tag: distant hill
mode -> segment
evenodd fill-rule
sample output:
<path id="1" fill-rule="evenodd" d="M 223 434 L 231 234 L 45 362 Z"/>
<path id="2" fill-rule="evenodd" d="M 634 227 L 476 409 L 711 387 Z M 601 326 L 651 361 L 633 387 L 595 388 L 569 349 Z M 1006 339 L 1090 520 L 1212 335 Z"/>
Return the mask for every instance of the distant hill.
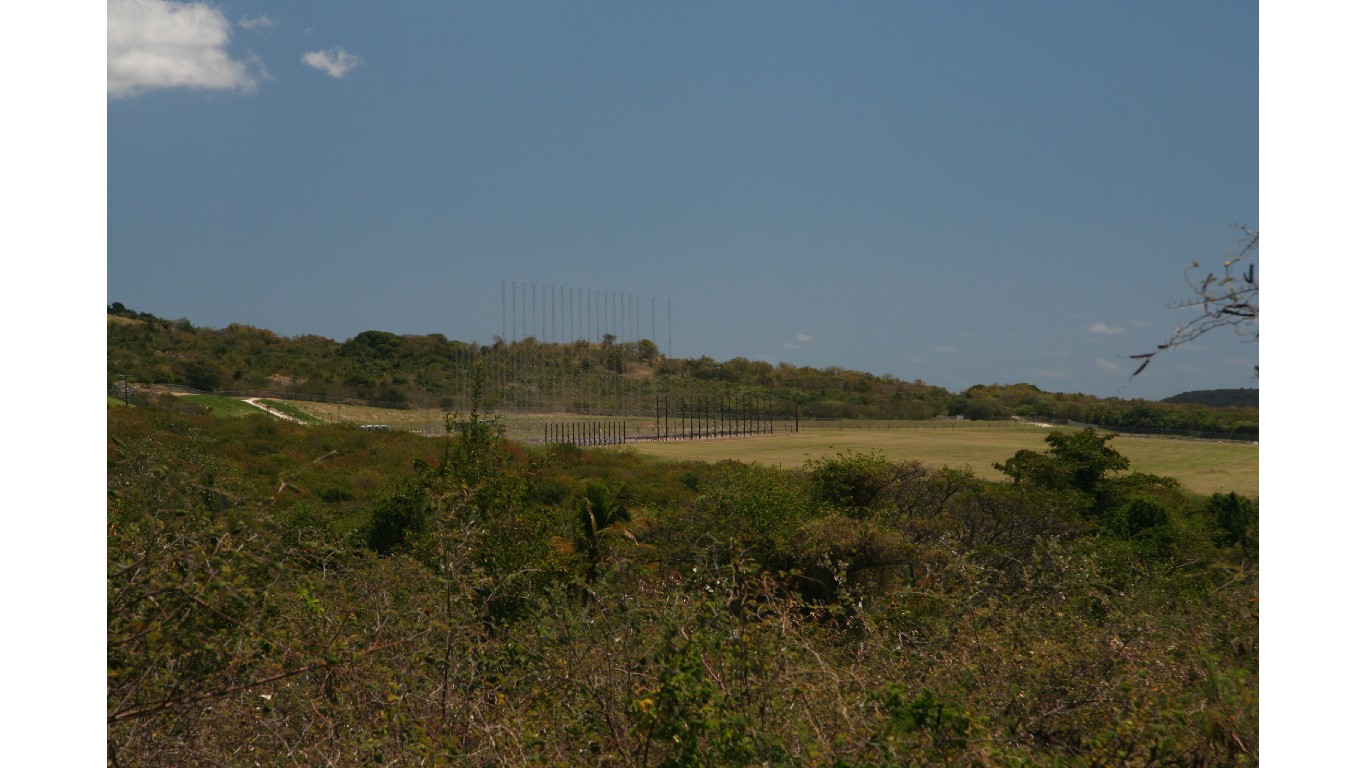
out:
<path id="1" fill-rule="evenodd" d="M 166 320 L 116 303 L 108 307 L 107 370 L 111 394 L 124 382 L 188 387 L 210 393 L 280 397 L 330 402 L 357 401 L 391 407 L 469 411 L 477 394 L 481 407 L 494 412 L 545 412 L 652 416 L 674 410 L 687 413 L 720 411 L 800 413 L 801 419 L 865 419 L 926 420 L 959 416 L 971 420 L 1018 418 L 1074 421 L 1119 429 L 1255 435 L 1259 427 L 1254 389 L 1250 406 L 1235 407 L 1097 397 L 1079 393 L 1050 393 L 1028 383 L 975 385 L 960 393 L 925 383 L 835 367 L 817 368 L 736 358 L 723 362 L 708 358 L 668 358 L 651 340 L 621 341 L 608 334 L 599 341 L 548 343 L 529 337 L 516 342 L 497 338 L 491 344 L 457 341 L 440 334 L 404 335 L 369 329 L 344 342 L 311 335 L 286 338 L 264 329 L 234 323 L 222 329 L 197 328 L 187 320 Z"/>
<path id="2" fill-rule="evenodd" d="M 1259 407 L 1259 390 L 1255 388 L 1242 388 L 1240 389 L 1225 389 L 1203 390 L 1185 392 L 1165 399 L 1160 402 L 1175 404 L 1194 404 L 1217 408 L 1232 407 Z"/>

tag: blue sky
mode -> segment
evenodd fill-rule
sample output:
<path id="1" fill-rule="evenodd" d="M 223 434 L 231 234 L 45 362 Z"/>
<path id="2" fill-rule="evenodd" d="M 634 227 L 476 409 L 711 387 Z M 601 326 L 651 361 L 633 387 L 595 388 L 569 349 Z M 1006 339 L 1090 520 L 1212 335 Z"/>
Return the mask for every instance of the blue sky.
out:
<path id="1" fill-rule="evenodd" d="M 1259 226 L 1257 5 L 1227 2 L 687 3 L 218 2 L 211 5 L 110 0 L 107 99 L 107 301 L 205 326 L 245 323 L 289 335 L 314 333 L 342 340 L 369 328 L 483 341 L 505 332 L 503 284 L 639 296 L 645 336 L 654 302 L 657 341 L 678 356 L 740 357 L 888 373 L 960 390 L 975 384 L 1030 382 L 1048 390 L 1158 399 L 1188 389 L 1254 386 L 1258 347 L 1221 332 L 1163 356 L 1126 387 L 1130 354 L 1152 350 L 1188 314 L 1167 306 L 1189 294 L 1182 273 L 1193 260 L 1214 265 L 1237 236 L 1231 225 Z"/>
<path id="2" fill-rule="evenodd" d="M 15 404 L 8 509 L 51 509 L 49 489 L 62 488 L 63 561 L 43 546 L 20 548 L 2 566 L 10 584 L 41 576 L 51 589 L 9 590 L 14 611 L 51 629 L 9 638 L 15 687 L 27 697 L 20 756 L 50 760 L 51 744 L 100 760 L 106 734 L 38 714 L 76 708 L 88 724 L 103 717 L 104 526 L 89 524 L 104 501 L 104 327 L 99 297 L 207 326 L 238 322 L 344 338 L 368 327 L 481 338 L 499 332 L 499 283 L 526 280 L 674 300 L 677 353 L 764 357 L 889 372 L 952 387 L 1058 373 L 1031 379 L 1047 389 L 1115 393 L 1125 375 L 1095 364 L 1152 346 L 1184 316 L 1164 307 L 1185 295 L 1182 269 L 1232 243 L 1228 224 L 1258 225 L 1259 202 L 1270 212 L 1262 438 L 1261 753 L 1268 765 L 1348 764 L 1361 750 L 1349 737 L 1357 725 L 1350 692 L 1362 688 L 1358 620 L 1346 610 L 1359 577 L 1363 519 L 1347 501 L 1361 464 L 1350 432 L 1309 397 L 1360 382 L 1361 188 L 1366 162 L 1360 93 L 1362 7 L 1328 2 L 971 3 L 971 16 L 945 3 L 859 4 L 855 16 L 825 5 L 688 3 L 664 18 L 628 5 L 592 4 L 591 11 L 507 3 L 217 3 L 180 34 L 201 66 L 113 67 L 108 35 L 122 0 L 108 0 L 108 19 L 95 4 L 17 3 L 0 50 L 0 80 L 7 98 L 4 250 L 12 309 L 3 392 Z M 1242 366 L 1260 350 L 1220 335 L 1157 363 L 1123 394 L 1159 397 L 1189 388 L 1248 385 Z M 53 515 L 16 514 L 13 541 L 52 541 Z"/>

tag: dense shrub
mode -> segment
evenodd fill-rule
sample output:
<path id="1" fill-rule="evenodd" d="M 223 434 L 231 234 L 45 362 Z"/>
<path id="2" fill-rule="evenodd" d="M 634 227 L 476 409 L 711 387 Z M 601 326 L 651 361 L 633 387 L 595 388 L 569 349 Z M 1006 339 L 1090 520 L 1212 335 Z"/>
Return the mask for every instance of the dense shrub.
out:
<path id="1" fill-rule="evenodd" d="M 427 534 L 432 524 L 433 506 L 429 489 L 420 482 L 413 479 L 403 479 L 374 503 L 365 533 L 366 545 L 380 554 L 392 554 L 399 551 L 410 551 L 421 543 L 421 539 Z"/>
<path id="2" fill-rule="evenodd" d="M 866 517 L 873 514 L 875 503 L 882 499 L 884 490 L 894 481 L 895 468 L 892 462 L 881 456 L 843 452 L 834 457 L 809 461 L 805 469 L 812 485 L 812 491 L 816 501 L 833 507 L 852 517 Z"/>
<path id="3" fill-rule="evenodd" d="M 1218 543 L 1224 546 L 1238 546 L 1250 542 L 1251 533 L 1257 522 L 1257 510 L 1253 501 L 1234 493 L 1223 494 L 1216 493 L 1211 496 L 1206 506 L 1206 511 L 1213 519 L 1218 531 Z"/>

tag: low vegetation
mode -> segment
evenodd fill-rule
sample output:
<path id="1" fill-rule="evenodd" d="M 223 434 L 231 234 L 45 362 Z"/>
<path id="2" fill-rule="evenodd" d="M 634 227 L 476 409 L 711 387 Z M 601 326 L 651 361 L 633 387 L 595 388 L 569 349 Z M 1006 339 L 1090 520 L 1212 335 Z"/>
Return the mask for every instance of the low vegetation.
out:
<path id="1" fill-rule="evenodd" d="M 783 468 L 732 461 L 668 461 L 564 445 L 530 448 L 504 440 L 500 423 L 481 413 L 477 387 L 472 410 L 438 440 L 327 423 L 308 427 L 255 414 L 233 419 L 150 407 L 108 408 L 108 745 L 112 765 L 575 765 L 1056 766 L 1255 765 L 1258 760 L 1257 503 L 1240 492 L 1201 496 L 1162 474 L 1134 471 L 1115 436 L 1088 430 L 1050 431 L 1043 442 L 998 455 L 995 481 L 972 471 L 849 449 Z"/>
<path id="2" fill-rule="evenodd" d="M 202 394 L 183 395 L 177 399 L 182 407 L 189 406 L 198 406 L 205 412 L 224 417 L 239 417 L 259 414 L 261 410 L 240 399 L 216 395 Z"/>

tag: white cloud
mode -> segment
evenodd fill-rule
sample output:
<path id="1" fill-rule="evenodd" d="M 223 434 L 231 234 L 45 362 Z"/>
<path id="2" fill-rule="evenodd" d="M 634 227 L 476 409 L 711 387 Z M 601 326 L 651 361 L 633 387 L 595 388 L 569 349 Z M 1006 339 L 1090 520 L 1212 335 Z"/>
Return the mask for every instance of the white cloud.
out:
<path id="1" fill-rule="evenodd" d="M 264 63 L 257 55 L 253 54 L 247 58 L 251 65 L 257 70 L 258 76 L 261 80 L 272 81 L 276 78 L 269 72 Z"/>
<path id="2" fill-rule="evenodd" d="M 816 341 L 813 336 L 806 334 L 798 334 L 796 338 L 798 342 L 803 343 L 808 343 Z"/>
<path id="3" fill-rule="evenodd" d="M 946 345 L 944 346 L 937 346 L 933 347 L 933 351 L 944 353 L 952 353 L 957 351 L 955 347 Z"/>
<path id="4" fill-rule="evenodd" d="M 1095 367 L 1112 372 L 1120 370 L 1119 364 L 1111 360 L 1103 358 L 1097 358 L 1094 362 Z"/>
<path id="5" fill-rule="evenodd" d="M 795 343 L 787 342 L 782 345 L 784 349 L 793 350 L 797 350 L 802 349 L 800 345 Z"/>
<path id="6" fill-rule="evenodd" d="M 256 81 L 248 72 L 244 63 L 233 59 L 226 50 L 232 26 L 218 9 L 203 3 L 183 3 L 166 0 L 107 0 L 107 94 L 114 98 L 127 98 L 149 90 L 182 87 L 251 92 L 256 86 Z"/>
<path id="7" fill-rule="evenodd" d="M 1119 334 L 1124 332 L 1124 328 L 1112 327 L 1100 322 L 1096 322 L 1088 325 L 1088 330 L 1093 333 L 1106 334 Z"/>
<path id="8" fill-rule="evenodd" d="M 278 26 L 277 21 L 263 14 L 251 19 L 244 17 L 239 20 L 238 26 L 246 30 L 253 30 L 257 28 L 264 27 L 268 28 Z"/>
<path id="9" fill-rule="evenodd" d="M 335 78 L 341 78 L 348 72 L 361 64 L 362 60 L 353 54 L 347 52 L 338 45 L 329 50 L 322 50 L 306 53 L 302 58 L 303 63 L 326 73 Z"/>

